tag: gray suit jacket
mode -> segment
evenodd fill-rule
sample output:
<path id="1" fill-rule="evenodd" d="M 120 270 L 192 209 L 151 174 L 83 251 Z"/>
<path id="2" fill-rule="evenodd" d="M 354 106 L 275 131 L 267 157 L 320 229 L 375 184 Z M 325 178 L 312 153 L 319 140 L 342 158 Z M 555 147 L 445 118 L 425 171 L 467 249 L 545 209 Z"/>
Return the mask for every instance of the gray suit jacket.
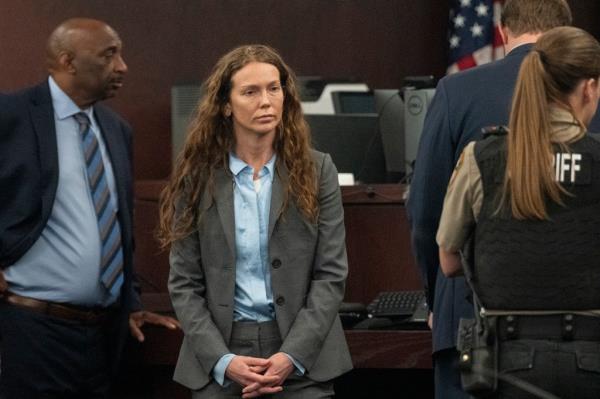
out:
<path id="1" fill-rule="evenodd" d="M 283 343 L 280 350 L 292 356 L 306 368 L 308 377 L 316 381 L 327 381 L 351 369 L 352 364 L 337 311 L 343 298 L 347 271 L 347 262 L 342 203 L 335 167 L 329 155 L 313 151 L 319 182 L 319 196 L 320 212 L 317 225 L 306 220 L 291 200 L 286 210 L 282 209 L 284 183 L 287 178 L 287 169 L 277 166 L 273 182 L 269 226 L 269 256 L 271 263 L 271 278 L 276 317 Z M 171 249 L 169 287 L 172 302 L 185 334 L 174 376 L 175 380 L 191 389 L 200 389 L 210 381 L 212 368 L 223 355 L 230 352 L 228 348 L 232 329 L 235 282 L 235 230 L 232 177 L 228 170 L 219 170 L 215 177 L 215 188 L 213 197 L 206 191 L 200 203 L 202 215 L 194 232 L 186 238 L 174 243 Z"/>

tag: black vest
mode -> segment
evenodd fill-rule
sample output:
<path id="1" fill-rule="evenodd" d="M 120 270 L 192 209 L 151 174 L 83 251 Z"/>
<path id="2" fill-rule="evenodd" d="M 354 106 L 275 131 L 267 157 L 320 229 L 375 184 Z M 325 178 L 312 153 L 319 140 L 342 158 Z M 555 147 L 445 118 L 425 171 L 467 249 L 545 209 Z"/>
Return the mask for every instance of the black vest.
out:
<path id="1" fill-rule="evenodd" d="M 563 195 L 564 206 L 548 201 L 546 205 L 550 220 L 515 220 L 506 208 L 497 213 L 502 191 L 506 159 L 506 136 L 491 136 L 475 144 L 475 158 L 481 172 L 483 188 L 483 203 L 475 231 L 473 284 L 483 306 L 488 309 L 501 310 L 555 310 L 600 309 L 600 141 L 587 135 L 570 145 L 568 153 L 555 146 L 555 171 L 557 179 L 572 195 Z"/>

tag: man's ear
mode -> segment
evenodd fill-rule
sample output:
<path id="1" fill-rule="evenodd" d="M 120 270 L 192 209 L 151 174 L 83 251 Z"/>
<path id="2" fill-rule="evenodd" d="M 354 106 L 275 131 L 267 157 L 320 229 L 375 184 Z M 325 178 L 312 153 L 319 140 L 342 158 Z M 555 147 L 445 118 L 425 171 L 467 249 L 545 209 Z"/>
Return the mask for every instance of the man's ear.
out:
<path id="1" fill-rule="evenodd" d="M 508 32 L 508 28 L 502 25 L 500 25 L 500 27 L 499 31 L 502 42 L 505 47 L 507 44 Z"/>
<path id="2" fill-rule="evenodd" d="M 59 54 L 58 59 L 58 64 L 61 70 L 62 70 L 68 73 L 73 74 L 76 72 L 76 68 L 73 62 L 74 58 L 74 56 L 71 52 L 65 51 L 64 51 Z"/>

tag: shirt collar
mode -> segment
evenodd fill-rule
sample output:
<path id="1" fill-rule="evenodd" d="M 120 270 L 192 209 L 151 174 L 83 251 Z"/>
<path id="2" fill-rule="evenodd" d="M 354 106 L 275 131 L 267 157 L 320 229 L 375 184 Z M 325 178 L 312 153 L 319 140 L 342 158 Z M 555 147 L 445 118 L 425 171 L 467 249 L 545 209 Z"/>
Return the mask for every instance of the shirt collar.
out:
<path id="1" fill-rule="evenodd" d="M 575 118 L 572 113 L 565 109 L 557 106 L 552 106 L 550 112 L 550 118 L 552 129 L 552 135 L 551 140 L 554 142 L 569 142 L 574 141 L 582 137 L 587 130 L 581 126 Z"/>
<path id="2" fill-rule="evenodd" d="M 530 51 L 533 47 L 534 43 L 532 42 L 528 42 L 526 43 L 522 43 L 512 48 L 505 56 L 506 57 L 517 54 L 526 53 Z"/>
<path id="3" fill-rule="evenodd" d="M 237 157 L 233 152 L 229 152 L 229 167 L 231 172 L 236 176 L 242 171 L 246 168 L 250 168 L 250 166 L 242 160 Z M 273 177 L 276 154 L 273 154 L 270 160 L 263 166 L 267 168 L 269 175 Z"/>
<path id="4" fill-rule="evenodd" d="M 92 121 L 93 119 L 93 107 L 89 107 L 83 110 L 76 105 L 72 100 L 57 84 L 51 75 L 48 80 L 54 111 L 59 119 L 60 120 L 66 119 L 80 112 L 85 112 Z"/>

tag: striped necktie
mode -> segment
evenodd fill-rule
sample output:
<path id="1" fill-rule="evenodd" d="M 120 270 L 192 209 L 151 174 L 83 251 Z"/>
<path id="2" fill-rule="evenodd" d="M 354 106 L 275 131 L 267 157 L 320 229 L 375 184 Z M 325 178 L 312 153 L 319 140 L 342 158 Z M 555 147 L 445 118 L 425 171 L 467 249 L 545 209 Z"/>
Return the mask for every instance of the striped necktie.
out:
<path id="1" fill-rule="evenodd" d="M 112 295 L 116 295 L 119 291 L 124 279 L 123 272 L 123 253 L 121 241 L 121 233 L 115 208 L 112 202 L 102 157 L 98 141 L 90 125 L 90 120 L 84 112 L 73 115 L 79 125 L 79 131 L 82 141 L 82 148 L 86 165 L 87 178 L 97 218 L 101 245 L 100 279 L 102 283 Z"/>

